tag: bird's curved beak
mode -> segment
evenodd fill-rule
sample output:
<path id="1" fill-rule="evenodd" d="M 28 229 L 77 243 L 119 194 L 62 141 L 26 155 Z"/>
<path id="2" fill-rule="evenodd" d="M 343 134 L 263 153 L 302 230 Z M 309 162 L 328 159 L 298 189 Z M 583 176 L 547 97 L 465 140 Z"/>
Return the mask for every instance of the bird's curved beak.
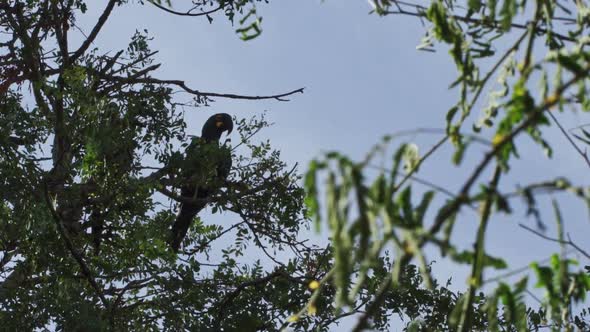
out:
<path id="1" fill-rule="evenodd" d="M 227 131 L 227 134 L 225 135 L 229 135 L 232 132 L 233 128 L 233 127 L 232 123 L 229 123 L 229 126 L 226 126 L 226 123 L 222 121 L 217 121 L 215 124 L 217 128 L 222 130 L 223 131 Z"/>
<path id="2" fill-rule="evenodd" d="M 228 135 L 232 132 L 233 128 L 233 121 L 232 119 L 229 115 L 225 114 L 217 114 L 215 120 L 215 125 L 217 129 L 222 131 L 227 131 L 227 135 Z"/>
<path id="3" fill-rule="evenodd" d="M 227 131 L 226 135 L 230 135 L 233 129 L 233 122 L 230 117 L 229 121 L 225 122 L 225 124 L 223 128 Z"/>

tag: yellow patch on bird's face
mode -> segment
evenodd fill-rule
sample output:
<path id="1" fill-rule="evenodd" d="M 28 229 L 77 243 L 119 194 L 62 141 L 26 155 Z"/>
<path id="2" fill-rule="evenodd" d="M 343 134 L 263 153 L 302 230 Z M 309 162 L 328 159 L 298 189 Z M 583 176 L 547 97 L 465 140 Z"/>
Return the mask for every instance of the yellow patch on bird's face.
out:
<path id="1" fill-rule="evenodd" d="M 215 117 L 216 121 L 216 123 L 215 123 L 217 128 L 223 128 L 224 126 L 223 116 L 221 114 L 217 114 Z"/>

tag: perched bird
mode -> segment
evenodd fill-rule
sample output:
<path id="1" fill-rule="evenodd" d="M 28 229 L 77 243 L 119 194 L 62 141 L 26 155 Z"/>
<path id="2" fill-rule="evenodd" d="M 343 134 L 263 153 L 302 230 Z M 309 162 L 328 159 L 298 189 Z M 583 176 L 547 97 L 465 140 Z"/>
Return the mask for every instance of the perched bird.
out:
<path id="1" fill-rule="evenodd" d="M 231 116 L 225 113 L 220 113 L 212 116 L 206 121 L 202 129 L 201 138 L 194 138 L 187 148 L 181 171 L 181 176 L 183 183 L 181 187 L 181 196 L 187 199 L 202 200 L 192 203 L 181 203 L 180 210 L 172 227 L 171 247 L 174 251 L 178 250 L 194 218 L 207 204 L 206 199 L 220 188 L 227 177 L 231 168 L 231 152 L 224 146 L 219 145 L 220 137 L 225 130 L 229 136 L 233 128 L 233 122 Z"/>

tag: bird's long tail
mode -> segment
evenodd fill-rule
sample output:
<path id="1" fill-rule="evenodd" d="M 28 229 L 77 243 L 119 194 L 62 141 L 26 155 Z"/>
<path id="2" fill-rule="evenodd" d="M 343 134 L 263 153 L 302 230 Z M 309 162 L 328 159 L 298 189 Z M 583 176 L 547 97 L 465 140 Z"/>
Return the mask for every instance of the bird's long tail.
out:
<path id="1" fill-rule="evenodd" d="M 170 244 L 172 249 L 176 252 L 178 251 L 180 247 L 182 242 L 185 237 L 192 222 L 195 216 L 205 207 L 206 203 L 195 204 L 191 204 L 183 203 L 180 208 L 180 210 L 172 227 L 172 236 Z M 202 190 L 198 190 L 197 194 L 197 198 L 202 198 L 206 197 L 206 193 Z M 183 193 L 183 197 L 193 197 L 193 195 L 186 195 Z"/>
<path id="2" fill-rule="evenodd" d="M 91 231 L 94 249 L 94 254 L 99 256 L 100 251 L 100 247 L 102 239 L 102 235 L 104 228 L 104 216 L 97 206 L 92 212 L 89 218 L 91 227 Z"/>

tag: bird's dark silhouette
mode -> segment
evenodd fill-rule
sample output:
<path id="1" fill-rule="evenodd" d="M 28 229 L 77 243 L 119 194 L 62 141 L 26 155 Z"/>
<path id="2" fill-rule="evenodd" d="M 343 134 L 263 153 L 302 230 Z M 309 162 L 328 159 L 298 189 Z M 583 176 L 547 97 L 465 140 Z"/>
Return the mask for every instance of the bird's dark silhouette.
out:
<path id="1" fill-rule="evenodd" d="M 207 198 L 218 190 L 227 177 L 231 168 L 231 152 L 224 146 L 219 145 L 220 137 L 225 130 L 229 136 L 233 128 L 233 122 L 231 116 L 225 113 L 220 113 L 212 116 L 206 121 L 202 129 L 201 138 L 194 138 L 187 148 L 181 171 L 181 176 L 183 183 L 181 187 L 181 197 L 192 200 L 196 202 L 183 202 L 180 206 L 180 210 L 172 227 L 171 247 L 174 251 L 178 251 L 194 218 L 207 204 Z"/>

